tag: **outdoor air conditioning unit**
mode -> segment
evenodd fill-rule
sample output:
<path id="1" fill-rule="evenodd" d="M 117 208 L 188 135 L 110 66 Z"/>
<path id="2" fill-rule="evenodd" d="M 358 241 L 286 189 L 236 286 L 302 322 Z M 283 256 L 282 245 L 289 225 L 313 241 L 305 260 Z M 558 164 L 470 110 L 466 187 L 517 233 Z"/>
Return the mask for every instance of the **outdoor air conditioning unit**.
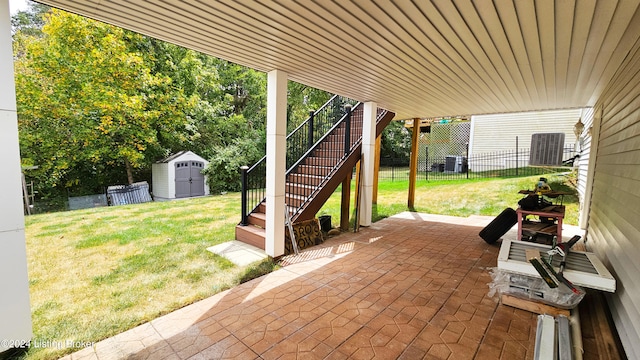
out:
<path id="1" fill-rule="evenodd" d="M 562 162 L 563 150 L 565 137 L 565 133 L 537 133 L 532 135 L 529 162 L 529 166 L 561 166 Z"/>
<path id="2" fill-rule="evenodd" d="M 448 172 L 454 172 L 456 169 L 456 156 L 446 156 L 444 170 Z"/>

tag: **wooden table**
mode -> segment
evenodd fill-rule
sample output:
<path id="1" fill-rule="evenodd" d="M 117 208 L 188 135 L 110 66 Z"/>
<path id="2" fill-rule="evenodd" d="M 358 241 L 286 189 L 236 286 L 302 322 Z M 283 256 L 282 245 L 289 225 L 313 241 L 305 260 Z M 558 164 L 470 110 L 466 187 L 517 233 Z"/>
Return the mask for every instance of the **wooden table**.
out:
<path id="1" fill-rule="evenodd" d="M 554 199 L 560 197 L 560 205 L 562 205 L 562 200 L 563 202 L 564 195 L 572 195 L 574 194 L 570 192 L 558 191 L 552 191 L 554 190 L 537 193 L 539 192 L 537 192 L 532 190 L 519 190 L 518 194 L 523 194 L 530 195 L 535 194 L 545 196 Z"/>
<path id="2" fill-rule="evenodd" d="M 538 210 L 525 210 L 519 207 L 516 211 L 517 214 L 518 226 L 517 240 L 521 240 L 523 230 L 526 230 L 547 235 L 556 236 L 558 243 L 562 242 L 562 225 L 565 212 L 565 207 L 562 205 L 554 205 Z M 541 217 L 555 219 L 554 223 L 537 222 L 525 223 L 523 222 L 527 215 L 531 215 Z"/>

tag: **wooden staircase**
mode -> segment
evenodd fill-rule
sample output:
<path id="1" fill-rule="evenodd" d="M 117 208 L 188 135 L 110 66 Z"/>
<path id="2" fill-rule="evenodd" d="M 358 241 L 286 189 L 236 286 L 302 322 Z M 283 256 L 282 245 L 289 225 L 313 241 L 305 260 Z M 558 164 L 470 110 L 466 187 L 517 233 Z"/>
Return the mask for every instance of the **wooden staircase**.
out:
<path id="1" fill-rule="evenodd" d="M 342 122 L 329 133 L 304 157 L 289 169 L 286 180 L 285 202 L 293 222 L 312 219 L 345 178 L 353 169 L 361 155 L 363 108 L 361 104 L 352 110 L 349 130 L 350 142 L 346 145 L 346 122 Z M 262 201 L 247 217 L 247 225 L 237 225 L 235 231 L 236 239 L 265 250 L 266 203 Z M 380 134 L 396 114 L 379 109 L 376 128 L 376 137 Z M 350 145 L 350 150 L 345 154 L 346 146 Z"/>

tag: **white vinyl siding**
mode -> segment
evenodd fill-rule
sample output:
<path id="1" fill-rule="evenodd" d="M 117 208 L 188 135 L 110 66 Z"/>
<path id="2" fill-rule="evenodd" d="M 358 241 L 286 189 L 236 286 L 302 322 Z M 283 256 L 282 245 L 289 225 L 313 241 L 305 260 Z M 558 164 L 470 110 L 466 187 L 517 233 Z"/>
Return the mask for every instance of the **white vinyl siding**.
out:
<path id="1" fill-rule="evenodd" d="M 575 141 L 574 127 L 581 115 L 582 109 L 567 109 L 561 110 L 471 116 L 471 134 L 469 148 L 469 170 L 474 171 L 481 171 L 528 166 L 529 156 L 528 149 L 530 148 L 532 135 L 536 133 L 565 133 L 564 145 L 573 149 Z M 572 155 L 563 153 L 562 160 L 566 160 Z M 502 160 L 499 162 L 495 161 L 498 156 Z"/>
<path id="2" fill-rule="evenodd" d="M 161 198 L 159 199 L 169 198 L 169 178 L 168 163 L 156 163 L 152 165 L 152 191 L 154 198 Z"/>
<path id="3" fill-rule="evenodd" d="M 640 359 L 640 277 L 640 190 L 640 119 L 640 54 L 637 43 L 635 48 L 596 104 L 595 118 L 598 123 L 599 112 L 602 108 L 598 137 L 588 227 L 588 245 L 601 259 L 618 280 L 618 290 L 608 298 L 614 322 L 629 359 Z"/>
<path id="4" fill-rule="evenodd" d="M 581 115 L 581 109 L 562 110 L 485 115 L 472 116 L 472 138 L 470 144 L 470 156 L 480 154 L 506 150 L 516 150 L 516 137 L 518 137 L 518 148 L 523 149 L 529 149 L 531 141 L 531 135 L 535 133 L 565 133 L 565 144 L 575 144 L 574 126 Z"/>
<path id="5" fill-rule="evenodd" d="M 580 214 L 579 224 L 582 229 L 586 229 L 588 219 L 588 215 L 590 203 L 590 197 L 592 185 L 592 174 L 588 174 L 593 171 L 594 163 L 590 165 L 590 160 L 592 156 L 592 142 L 596 128 L 600 124 L 594 124 L 594 108 L 587 108 L 583 110 L 582 121 L 584 125 L 584 129 L 579 140 L 580 144 L 578 149 L 579 158 L 577 161 L 578 166 L 577 173 L 577 189 L 579 198 Z"/>

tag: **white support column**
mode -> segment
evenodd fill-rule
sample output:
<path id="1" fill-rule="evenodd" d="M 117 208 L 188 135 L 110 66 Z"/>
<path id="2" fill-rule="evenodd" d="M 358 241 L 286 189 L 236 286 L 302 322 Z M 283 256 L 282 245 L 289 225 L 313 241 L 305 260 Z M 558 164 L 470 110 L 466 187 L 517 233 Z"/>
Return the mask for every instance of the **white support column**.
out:
<path id="1" fill-rule="evenodd" d="M 284 255 L 285 203 L 286 146 L 287 77 L 287 73 L 279 70 L 273 70 L 268 73 L 267 96 L 267 141 L 266 198 L 266 229 L 265 250 L 267 254 L 273 257 Z"/>
<path id="2" fill-rule="evenodd" d="M 599 106 L 594 109 L 594 117 L 591 125 L 590 132 L 591 137 L 588 158 L 587 172 L 585 188 L 585 192 L 580 202 L 579 217 L 579 227 L 583 230 L 587 230 L 589 225 L 590 212 L 595 172 L 596 160 L 599 148 L 599 139 L 601 127 L 603 112 L 602 106 Z"/>
<path id="3" fill-rule="evenodd" d="M 3 324 L 0 328 L 0 340 L 12 340 L 29 341 L 32 336 L 32 329 L 27 269 L 27 261 L 25 241 L 25 232 L 22 199 L 21 170 L 18 140 L 17 111 L 16 105 L 9 5 L 9 0 L 0 0 L 0 154 L 0 168 L 3 169 L 0 178 L 0 287 L 2 295 L 0 297 L 0 318 Z M 7 350 L 7 344 L 0 342 L 0 352 Z"/>
<path id="4" fill-rule="evenodd" d="M 376 119 L 377 105 L 373 102 L 366 102 L 364 105 L 363 119 L 362 152 L 362 168 L 361 179 L 362 183 L 360 199 L 360 205 L 359 210 L 360 214 L 360 226 L 370 226 L 372 218 L 373 191 L 374 179 L 375 155 L 376 129 Z"/>

